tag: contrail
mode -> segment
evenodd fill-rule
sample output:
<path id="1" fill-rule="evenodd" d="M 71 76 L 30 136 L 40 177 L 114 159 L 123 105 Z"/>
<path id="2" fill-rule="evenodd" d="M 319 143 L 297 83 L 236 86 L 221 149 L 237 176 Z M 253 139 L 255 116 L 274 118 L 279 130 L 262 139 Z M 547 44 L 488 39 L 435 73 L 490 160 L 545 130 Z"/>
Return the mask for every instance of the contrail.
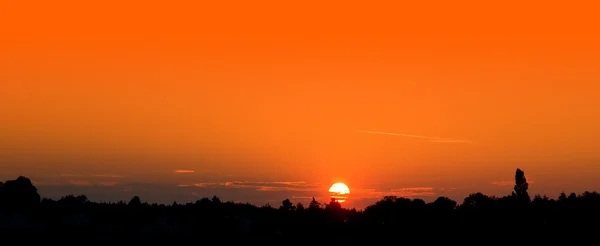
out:
<path id="1" fill-rule="evenodd" d="M 369 131 L 361 130 L 357 130 L 357 132 L 367 133 L 372 134 L 389 135 L 394 136 L 399 136 L 417 138 L 426 139 L 430 141 L 430 142 L 445 143 L 473 143 L 470 141 L 462 140 L 446 139 L 435 137 L 424 136 L 407 134 L 395 133 L 387 132 Z"/>
<path id="2" fill-rule="evenodd" d="M 433 139 L 435 140 L 430 140 L 430 142 L 443 143 L 466 143 L 470 144 L 474 142 L 471 141 L 465 140 L 460 140 L 444 139 Z"/>
<path id="3" fill-rule="evenodd" d="M 418 138 L 428 139 L 435 140 L 442 140 L 444 139 L 433 137 L 423 136 L 406 134 L 394 133 L 386 132 L 368 131 L 360 130 L 356 130 L 359 132 L 374 134 L 386 135 L 399 136 L 409 137 Z"/>

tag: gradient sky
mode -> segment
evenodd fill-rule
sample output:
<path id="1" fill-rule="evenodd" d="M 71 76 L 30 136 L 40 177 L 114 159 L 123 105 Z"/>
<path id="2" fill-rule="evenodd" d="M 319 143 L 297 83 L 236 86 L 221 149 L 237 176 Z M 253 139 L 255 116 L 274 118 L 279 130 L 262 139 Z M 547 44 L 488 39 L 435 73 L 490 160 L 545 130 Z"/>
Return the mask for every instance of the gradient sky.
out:
<path id="1" fill-rule="evenodd" d="M 44 196 L 56 198 L 69 193 L 84 193 L 93 200 L 127 200 L 135 194 L 150 202 L 191 201 L 216 194 L 226 200 L 279 204 L 281 200 L 305 201 L 312 196 L 325 199 L 330 184 L 343 181 L 352 189 L 348 205 L 361 207 L 387 194 L 419 197 L 430 200 L 442 194 L 460 200 L 469 193 L 479 191 L 495 195 L 509 194 L 515 169 L 522 168 L 531 182 L 530 191 L 556 197 L 560 191 L 599 190 L 600 156 L 600 46 L 598 2 L 462 2 L 458 1 L 409 3 L 333 1 L 273 2 L 259 1 L 205 3 L 201 1 L 57 1 L 3 1 L 0 6 L 0 178 L 4 180 L 23 175 L 31 178 Z"/>

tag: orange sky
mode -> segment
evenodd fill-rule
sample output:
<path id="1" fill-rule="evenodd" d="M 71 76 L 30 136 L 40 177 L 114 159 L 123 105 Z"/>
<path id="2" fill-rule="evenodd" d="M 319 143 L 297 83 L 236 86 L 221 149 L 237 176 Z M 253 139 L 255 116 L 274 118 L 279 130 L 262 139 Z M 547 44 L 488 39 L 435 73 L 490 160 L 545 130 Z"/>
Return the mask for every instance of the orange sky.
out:
<path id="1" fill-rule="evenodd" d="M 4 180 L 19 175 L 75 185 L 92 182 L 91 176 L 111 174 L 122 177 L 113 183 L 142 182 L 171 185 L 236 182 L 282 182 L 301 181 L 324 189 L 304 190 L 306 196 L 322 196 L 333 182 L 344 181 L 362 197 L 396 194 L 392 190 L 435 190 L 434 194 L 461 197 L 473 190 L 506 195 L 512 186 L 495 186 L 514 177 L 514 169 L 520 166 L 533 181 L 532 191 L 556 196 L 559 191 L 597 190 L 600 183 L 593 178 L 600 175 L 598 143 L 600 136 L 600 45 L 598 4 L 591 2 L 541 2 L 528 4 L 520 2 L 423 2 L 419 3 L 367 2 L 248 2 L 222 1 L 218 3 L 130 1 L 83 2 L 79 1 L 5 1 L 0 4 L 0 160 Z M 433 141 L 429 139 L 368 133 L 359 131 L 385 132 L 470 141 L 461 143 Z M 288 192 L 259 198 L 279 202 L 296 190 L 286 186 Z M 192 173 L 174 173 L 176 169 L 196 171 Z M 268 192 L 251 185 L 250 191 Z M 244 200 L 242 193 L 230 199 Z"/>

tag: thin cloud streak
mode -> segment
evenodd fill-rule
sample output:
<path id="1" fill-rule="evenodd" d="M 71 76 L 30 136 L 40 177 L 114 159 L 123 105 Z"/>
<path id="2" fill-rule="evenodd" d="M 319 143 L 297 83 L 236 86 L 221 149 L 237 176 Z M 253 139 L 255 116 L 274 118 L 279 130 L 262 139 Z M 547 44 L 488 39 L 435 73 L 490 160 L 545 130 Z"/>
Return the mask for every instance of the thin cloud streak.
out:
<path id="1" fill-rule="evenodd" d="M 66 182 L 46 183 L 42 183 L 42 185 L 50 186 L 58 186 L 68 184 L 68 185 L 79 186 L 115 186 L 121 184 L 120 182 L 110 181 L 105 181 L 93 182 L 89 180 L 67 180 Z"/>
<path id="2" fill-rule="evenodd" d="M 396 192 L 410 191 L 415 192 L 429 192 L 433 191 L 434 188 L 430 187 L 412 187 L 408 188 L 392 189 L 391 190 L 391 191 Z"/>
<path id="3" fill-rule="evenodd" d="M 473 142 L 465 140 L 453 140 L 446 139 L 442 140 L 430 140 L 430 142 L 439 143 L 465 143 L 469 144 L 473 143 Z"/>
<path id="4" fill-rule="evenodd" d="M 92 184 L 89 181 L 85 180 L 69 180 L 68 183 L 72 185 L 83 186 L 88 186 Z"/>
<path id="5" fill-rule="evenodd" d="M 384 191 L 373 189 L 353 189 L 354 193 L 351 193 L 351 196 L 355 197 L 355 199 L 380 199 L 386 196 L 393 196 L 409 198 L 426 197 L 431 197 L 437 194 L 436 190 L 432 187 L 409 187 L 407 188 L 400 188 Z"/>
<path id="6" fill-rule="evenodd" d="M 78 178 L 87 177 L 106 178 L 124 178 L 124 176 L 116 174 L 92 174 L 84 175 L 80 174 L 64 173 L 66 174 L 61 174 L 58 176 L 68 178 L 80 177 Z"/>
<path id="7" fill-rule="evenodd" d="M 98 175 L 93 175 L 94 177 L 105 178 L 123 178 L 125 177 L 121 175 L 111 174 L 96 174 Z"/>
<path id="8" fill-rule="evenodd" d="M 369 131 L 361 130 L 357 130 L 358 132 L 374 134 L 385 135 L 400 136 L 416 138 L 428 139 L 435 140 L 443 140 L 440 138 L 432 137 L 416 135 L 407 134 L 395 133 L 387 132 Z"/>
<path id="9" fill-rule="evenodd" d="M 173 172 L 178 173 L 195 173 L 195 171 L 193 170 L 176 170 Z"/>
<path id="10" fill-rule="evenodd" d="M 463 140 L 447 139 L 435 137 L 417 135 L 407 134 L 398 133 L 386 132 L 371 131 L 361 130 L 357 130 L 357 132 L 372 134 L 398 136 L 416 138 L 425 139 L 431 141 L 429 142 L 442 143 L 466 143 L 471 144 L 472 142 L 471 141 Z"/>
<path id="11" fill-rule="evenodd" d="M 220 187 L 234 189 L 253 189 L 257 191 L 269 192 L 274 191 L 296 191 L 300 192 L 324 190 L 324 188 L 319 185 L 313 184 L 309 184 L 303 181 L 280 181 L 272 182 L 238 181 L 226 181 L 228 182 L 210 183 L 180 184 L 176 186 L 180 187 L 187 187 L 210 188 L 215 188 Z"/>
<path id="12" fill-rule="evenodd" d="M 513 186 L 515 185 L 515 181 L 513 180 L 503 180 L 499 181 L 494 181 L 490 183 L 493 185 L 502 187 L 505 186 Z M 528 178 L 527 182 L 530 184 L 534 184 L 537 183 L 533 180 L 529 180 Z"/>

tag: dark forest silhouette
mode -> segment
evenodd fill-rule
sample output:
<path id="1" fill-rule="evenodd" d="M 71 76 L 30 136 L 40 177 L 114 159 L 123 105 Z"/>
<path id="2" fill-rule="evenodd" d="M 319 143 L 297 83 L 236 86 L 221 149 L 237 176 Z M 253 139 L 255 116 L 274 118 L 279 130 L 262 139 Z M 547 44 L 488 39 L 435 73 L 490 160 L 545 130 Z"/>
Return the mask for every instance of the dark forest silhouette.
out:
<path id="1" fill-rule="evenodd" d="M 517 168 L 513 193 L 503 197 L 488 196 L 481 193 L 471 193 L 460 204 L 446 197 L 440 197 L 430 203 L 417 199 L 388 196 L 360 211 L 344 208 L 334 200 L 322 204 L 314 199 L 306 206 L 300 203 L 294 204 L 288 199 L 283 200 L 279 208 L 268 205 L 258 207 L 253 205 L 221 201 L 217 196 L 200 199 L 194 203 L 165 205 L 144 203 L 139 197 L 133 197 L 129 202 L 99 203 L 89 201 L 85 195 L 68 195 L 59 200 L 41 199 L 36 188 L 28 178 L 21 177 L 0 184 L 0 239 L 18 237 L 22 240 L 62 240 L 72 239 L 114 242 L 114 240 L 128 239 L 147 242 L 160 239 L 176 240 L 217 240 L 222 243 L 241 241 L 283 242 L 320 241 L 353 242 L 357 240 L 401 241 L 416 238 L 424 242 L 433 241 L 473 243 L 476 236 L 489 236 L 482 243 L 489 243 L 504 240 L 509 243 L 526 238 L 540 240 L 557 240 L 569 237 L 584 239 L 600 227 L 600 194 L 593 192 L 562 194 L 556 200 L 537 195 L 531 198 L 528 192 L 528 184 L 523 171 Z"/>

